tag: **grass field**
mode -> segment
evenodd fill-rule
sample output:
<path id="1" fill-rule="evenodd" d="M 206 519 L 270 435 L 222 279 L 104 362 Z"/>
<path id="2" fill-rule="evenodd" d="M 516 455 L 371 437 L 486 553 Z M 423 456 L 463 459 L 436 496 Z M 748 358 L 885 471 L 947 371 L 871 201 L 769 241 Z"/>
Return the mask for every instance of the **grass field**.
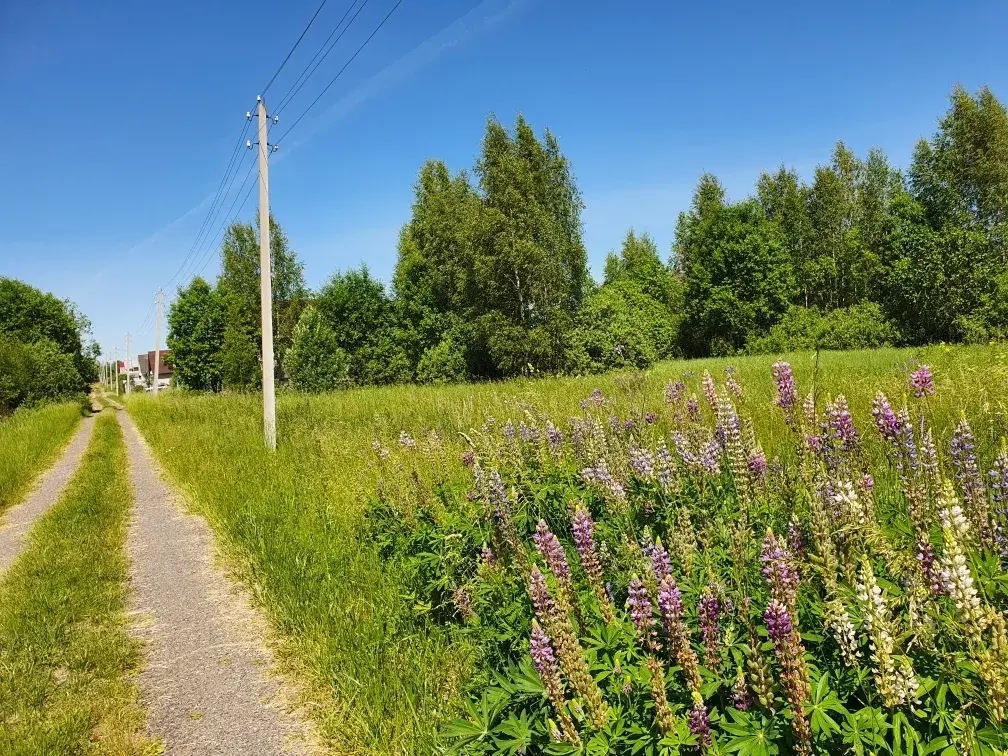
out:
<path id="1" fill-rule="evenodd" d="M 112 415 L 99 417 L 83 463 L 57 505 L 35 527 L 28 549 L 0 581 L 0 752 L 7 754 L 127 754 L 156 753 L 158 749 L 137 734 L 145 719 L 127 677 L 140 663 L 139 642 L 127 635 L 125 609 L 127 562 L 124 550 L 125 528 L 132 500 L 122 433 Z"/>
<path id="2" fill-rule="evenodd" d="M 280 395 L 278 411 L 279 450 L 272 456 L 262 449 L 261 400 L 258 396 L 192 396 L 179 392 L 130 398 L 128 408 L 155 452 L 198 511 L 207 517 L 232 558 L 233 568 L 269 616 L 282 662 L 305 687 L 304 700 L 333 752 L 425 752 L 437 727 L 457 709 L 459 683 L 468 674 L 465 649 L 452 649 L 441 634 L 417 632 L 396 581 L 396 565 L 382 564 L 371 545 L 360 540 L 363 506 L 374 496 L 377 476 L 371 444 L 376 440 L 396 451 L 401 429 L 419 437 L 437 428 L 446 452 L 437 464 L 463 479 L 460 433 L 481 425 L 487 416 L 518 418 L 527 404 L 561 422 L 577 411 L 579 400 L 597 386 L 623 406 L 660 407 L 665 384 L 688 372 L 689 390 L 700 394 L 699 380 L 705 368 L 723 379 L 725 365 L 733 365 L 746 393 L 739 407 L 753 417 L 755 430 L 769 457 L 789 454 L 788 430 L 773 405 L 772 357 L 661 363 L 645 375 L 513 381 L 505 384 L 360 389 L 322 397 Z M 934 348 L 930 349 L 787 355 L 800 387 L 825 395 L 845 394 L 857 423 L 870 423 L 869 407 L 876 390 L 885 390 L 896 405 L 908 394 L 907 375 L 919 362 L 933 366 L 937 393 L 927 400 L 936 433 L 945 441 L 961 413 L 971 421 L 984 464 L 1008 430 L 1008 358 L 1004 347 Z"/>
<path id="3" fill-rule="evenodd" d="M 0 419 L 0 514 L 22 498 L 34 478 L 54 461 L 59 451 L 68 439 L 81 418 L 80 404 L 65 403 L 44 406 L 34 409 L 20 410 L 7 418 Z"/>

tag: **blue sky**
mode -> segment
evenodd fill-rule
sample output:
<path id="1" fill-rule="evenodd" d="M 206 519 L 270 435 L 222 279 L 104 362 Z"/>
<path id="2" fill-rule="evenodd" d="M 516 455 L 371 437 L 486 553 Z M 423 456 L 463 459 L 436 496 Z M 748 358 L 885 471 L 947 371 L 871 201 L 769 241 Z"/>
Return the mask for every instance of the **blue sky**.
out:
<path id="1" fill-rule="evenodd" d="M 409 218 L 413 182 L 425 158 L 443 158 L 453 170 L 472 166 L 489 113 L 510 124 L 520 110 L 537 130 L 552 128 L 572 165 L 585 200 L 585 239 L 594 272 L 630 226 L 651 233 L 667 256 L 678 212 L 688 206 L 693 186 L 703 170 L 717 174 L 735 199 L 749 194 L 760 171 L 786 163 L 808 177 L 840 137 L 859 154 L 876 145 L 903 167 L 917 138 L 932 135 L 953 84 L 989 85 L 1003 101 L 1008 99 L 1008 74 L 1002 48 L 1008 8 L 1003 2 L 783 3 L 617 3 L 592 0 L 407 0 L 281 146 L 271 163 L 271 206 L 305 265 L 309 285 L 318 286 L 335 271 L 364 262 L 385 281 L 394 267 L 397 231 Z M 192 246 L 251 105 L 318 5 L 318 0 L 215 2 L 0 0 L 0 92 L 4 92 L 0 170 L 0 275 L 14 276 L 74 301 L 88 314 L 107 353 L 143 324 L 157 287 L 168 284 Z M 282 134 L 384 17 L 395 0 L 369 0 L 343 39 L 280 116 Z M 277 104 L 348 7 L 350 0 L 330 0 L 266 97 Z M 135 353 L 154 346 L 149 326 L 135 341 Z M 254 155 L 242 149 L 236 192 Z M 217 260 L 207 243 L 205 275 L 216 276 Z M 254 218 L 255 192 L 242 216 Z"/>

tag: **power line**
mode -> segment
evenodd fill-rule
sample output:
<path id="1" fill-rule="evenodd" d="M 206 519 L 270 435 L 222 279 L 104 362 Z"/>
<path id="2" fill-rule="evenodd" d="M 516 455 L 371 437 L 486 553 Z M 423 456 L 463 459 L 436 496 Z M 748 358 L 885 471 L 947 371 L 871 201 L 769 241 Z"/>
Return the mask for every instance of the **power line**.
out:
<path id="1" fill-rule="evenodd" d="M 339 29 L 346 17 L 354 7 L 358 0 L 353 0 L 333 30 L 313 57 L 305 67 L 302 72 L 284 95 L 274 112 L 277 116 L 301 89 L 314 72 L 322 63 L 352 24 L 359 14 L 367 4 L 368 0 L 364 0 L 342 31 L 329 46 L 329 42 Z M 323 50 L 327 51 L 315 64 L 316 59 Z"/>
<path id="2" fill-rule="evenodd" d="M 392 8 L 375 29 L 321 92 L 284 133 L 277 142 L 281 142 L 298 124 L 317 103 L 364 48 L 384 25 L 395 11 L 401 4 L 404 0 L 398 0 Z"/>
<path id="3" fill-rule="evenodd" d="M 255 165 L 254 161 L 250 166 L 222 222 L 214 236 L 214 242 L 209 246 L 205 246 L 197 256 L 193 271 L 197 270 L 195 266 L 200 266 L 200 272 L 212 258 L 211 253 L 218 244 L 223 238 L 223 233 L 231 221 L 229 220 L 232 216 L 232 211 L 237 203 L 238 199 L 250 176 Z M 243 209 L 249 195 L 256 184 L 252 182 L 242 204 Z"/>
<path id="4" fill-rule="evenodd" d="M 253 190 L 257 186 L 253 182 L 249 187 L 249 188 L 240 207 L 234 216 L 234 220 L 237 220 L 244 208 Z M 206 259 L 199 271 L 200 275 L 202 273 L 208 263 L 213 259 L 212 255 L 206 257 Z M 222 251 L 218 250 L 219 256 L 223 259 Z M 223 235 L 218 238 L 222 241 Z"/>
<path id="5" fill-rule="evenodd" d="M 318 15 L 328 0 L 322 0 L 322 1 L 304 29 L 278 68 L 262 91 L 263 96 L 267 92 L 270 87 L 284 67 L 300 43 Z"/>
<path id="6" fill-rule="evenodd" d="M 247 118 L 238 140 L 233 150 L 229 161 L 210 207 L 189 251 L 184 258 L 174 275 L 169 279 L 164 288 L 169 287 L 182 273 L 197 247 L 208 227 L 213 222 L 210 219 L 219 200 L 222 205 L 221 193 L 226 182 L 249 127 L 249 122 Z"/>

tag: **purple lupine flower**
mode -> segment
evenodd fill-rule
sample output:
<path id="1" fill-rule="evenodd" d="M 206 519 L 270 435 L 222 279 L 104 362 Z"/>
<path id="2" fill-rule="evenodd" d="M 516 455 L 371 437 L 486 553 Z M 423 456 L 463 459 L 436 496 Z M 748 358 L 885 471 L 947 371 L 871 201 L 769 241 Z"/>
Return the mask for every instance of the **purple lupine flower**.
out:
<path id="1" fill-rule="evenodd" d="M 619 418 L 615 416 L 609 416 L 608 421 L 609 425 L 612 431 L 618 431 L 622 428 Z"/>
<path id="2" fill-rule="evenodd" d="M 940 596 L 947 593 L 947 585 L 942 573 L 941 566 L 938 562 L 932 544 L 923 535 L 918 537 L 916 553 L 916 559 L 933 595 Z"/>
<path id="3" fill-rule="evenodd" d="M 544 520 L 540 518 L 533 536 L 533 540 L 539 553 L 555 577 L 562 582 L 570 582 L 570 571 L 565 552 L 557 537 L 552 533 Z"/>
<path id="4" fill-rule="evenodd" d="M 379 441 L 375 440 L 372 444 L 372 449 L 378 457 L 379 459 L 383 461 L 387 460 L 390 454 L 389 450 L 382 446 Z"/>
<path id="5" fill-rule="evenodd" d="M 597 387 L 592 390 L 592 391 L 588 399 L 590 403 L 596 406 L 602 406 L 605 402 L 605 398 L 601 389 Z"/>
<path id="6" fill-rule="evenodd" d="M 539 442 L 539 432 L 536 427 L 527 425 L 522 421 L 519 426 L 519 438 L 525 443 L 533 445 L 537 445 Z"/>
<path id="7" fill-rule="evenodd" d="M 792 515 L 788 523 L 787 530 L 787 541 L 789 550 L 797 557 L 804 558 L 807 552 L 807 540 L 804 528 L 795 515 Z"/>
<path id="8" fill-rule="evenodd" d="M 572 517 L 572 533 L 577 551 L 583 559 L 589 555 L 596 557 L 594 537 L 594 523 L 588 510 L 580 506 L 574 513 Z"/>
<path id="9" fill-rule="evenodd" d="M 699 746 L 701 750 L 705 750 L 711 745 L 712 739 L 710 724 L 709 714 L 705 705 L 702 700 L 695 702 L 688 717 L 688 724 L 690 732 L 697 737 Z"/>
<path id="10" fill-rule="evenodd" d="M 533 606 L 537 616 L 544 620 L 552 615 L 555 605 L 549 591 L 545 578 L 537 565 L 533 565 L 530 575 L 529 582 L 529 591 Z"/>
<path id="11" fill-rule="evenodd" d="M 456 609 L 463 620 L 467 622 L 471 620 L 475 615 L 472 605 L 471 597 L 466 589 L 462 586 L 457 586 L 453 592 L 453 603 Z"/>
<path id="12" fill-rule="evenodd" d="M 656 413 L 652 411 L 648 411 L 645 416 L 645 420 L 646 424 L 651 425 L 655 424 L 658 418 Z"/>
<path id="13" fill-rule="evenodd" d="M 713 669 L 717 667 L 719 659 L 719 645 L 721 634 L 721 628 L 719 624 L 722 608 L 721 601 L 715 593 L 707 591 L 700 598 L 697 605 L 698 622 L 704 647 L 706 652 L 707 666 Z"/>
<path id="14" fill-rule="evenodd" d="M 402 447 L 412 449 L 416 447 L 416 441 L 405 430 L 401 430 L 399 437 L 399 441 Z"/>
<path id="15" fill-rule="evenodd" d="M 716 439 L 712 437 L 703 449 L 699 460 L 699 464 L 703 471 L 710 475 L 715 476 L 719 473 L 720 469 L 721 448 Z"/>
<path id="16" fill-rule="evenodd" d="M 911 373 L 909 382 L 915 397 L 919 398 L 934 395 L 935 390 L 932 372 L 930 366 L 926 365 L 920 365 L 917 369 Z"/>
<path id="17" fill-rule="evenodd" d="M 670 557 L 667 551 L 659 540 L 651 546 L 649 557 L 651 561 L 652 568 L 656 583 L 661 583 L 665 576 L 671 574 L 672 566 Z"/>
<path id="18" fill-rule="evenodd" d="M 776 644 L 791 638 L 793 631 L 793 626 L 790 614 L 786 606 L 776 599 L 771 599 L 764 613 L 764 621 L 769 636 Z"/>
<path id="19" fill-rule="evenodd" d="M 841 394 L 836 397 L 834 401 L 828 404 L 825 410 L 825 421 L 822 428 L 824 435 L 828 436 L 832 442 L 843 451 L 851 451 L 859 445 L 860 439 L 849 410 L 846 398 Z"/>
<path id="20" fill-rule="evenodd" d="M 762 567 L 761 571 L 769 586 L 771 595 L 776 600 L 790 608 L 795 606 L 799 585 L 799 576 L 792 562 L 792 555 L 775 535 L 772 530 L 768 529 L 763 545 L 761 556 Z"/>
<path id="21" fill-rule="evenodd" d="M 653 639 L 655 619 L 653 615 L 653 609 L 648 591 L 641 579 L 635 576 L 630 582 L 628 590 L 627 607 L 637 634 L 642 640 L 642 645 L 649 650 L 653 646 L 654 638 Z"/>
<path id="22" fill-rule="evenodd" d="M 530 642 L 530 652 L 535 668 L 543 680 L 553 678 L 559 670 L 550 639 L 538 622 L 533 621 Z"/>
<path id="23" fill-rule="evenodd" d="M 502 431 L 504 438 L 509 442 L 514 442 L 516 438 L 516 433 L 515 428 L 512 421 L 508 420 L 505 424 Z"/>
<path id="24" fill-rule="evenodd" d="M 765 454 L 761 448 L 758 447 L 751 450 L 748 456 L 747 464 L 750 475 L 755 482 L 761 483 L 765 481 L 767 472 L 767 462 Z"/>
<path id="25" fill-rule="evenodd" d="M 680 381 L 670 382 L 666 385 L 665 392 L 665 402 L 668 404 L 678 404 L 686 390 L 686 385 L 683 381 L 679 380 Z"/>
<path id="26" fill-rule="evenodd" d="M 602 487 L 611 497 L 617 501 L 622 502 L 626 500 L 626 494 L 623 485 L 612 476 L 604 459 L 600 459 L 595 466 L 584 468 L 581 474 L 584 481 L 595 483 Z"/>
<path id="27" fill-rule="evenodd" d="M 654 478 L 655 466 L 655 457 L 650 451 L 644 448 L 637 447 L 635 444 L 631 443 L 628 456 L 630 465 L 639 478 L 646 481 L 650 481 Z"/>
<path id="28" fill-rule="evenodd" d="M 793 411 L 798 402 L 799 398 L 790 364 L 784 361 L 780 361 L 772 364 L 772 370 L 777 389 L 776 403 L 785 413 L 789 420 Z"/>
<path id="29" fill-rule="evenodd" d="M 716 407 L 717 401 L 717 395 L 714 380 L 709 371 L 705 370 L 702 377 L 701 382 L 702 390 L 706 397 L 708 402 L 712 409 Z"/>
<path id="30" fill-rule="evenodd" d="M 636 425 L 635 421 L 631 418 L 627 418 L 623 423 L 623 430 L 627 432 L 633 431 Z"/>
<path id="31" fill-rule="evenodd" d="M 563 440 L 563 434 L 551 421 L 547 420 L 545 433 L 548 447 L 551 452 L 556 453 L 560 450 Z"/>
<path id="32" fill-rule="evenodd" d="M 681 591 L 671 574 L 665 574 L 659 583 L 658 600 L 658 606 L 667 635 L 670 630 L 671 624 L 680 620 L 684 611 L 683 601 Z"/>
<path id="33" fill-rule="evenodd" d="M 669 435 L 678 456 L 687 467 L 696 467 L 699 463 L 698 459 L 692 450 L 689 441 L 684 433 L 680 431 L 674 431 Z"/>
<path id="34" fill-rule="evenodd" d="M 875 484 L 873 476 L 867 472 L 862 476 L 862 486 L 865 491 L 870 493 L 870 492 L 874 491 Z"/>
<path id="35" fill-rule="evenodd" d="M 481 562 L 488 566 L 492 566 L 496 564 L 496 556 L 488 544 L 484 544 L 481 551 Z"/>
<path id="36" fill-rule="evenodd" d="M 741 668 L 732 687 L 733 704 L 735 708 L 740 711 L 746 711 L 751 708 L 754 702 L 753 697 Z"/>
<path id="37" fill-rule="evenodd" d="M 655 452 L 657 475 L 658 480 L 662 491 L 667 494 L 673 490 L 674 463 L 671 455 L 664 443 L 660 443 Z"/>
<path id="38" fill-rule="evenodd" d="M 699 422 L 700 418 L 700 410 L 698 398 L 695 394 L 691 394 L 686 403 L 687 412 L 690 418 L 695 422 Z"/>
<path id="39" fill-rule="evenodd" d="M 475 455 L 472 450 L 468 450 L 461 453 L 461 463 L 467 467 L 472 467 L 475 461 Z"/>
<path id="40" fill-rule="evenodd" d="M 872 414 L 878 429 L 883 438 L 892 443 L 896 443 L 899 433 L 899 428 L 900 424 L 898 419 L 892 408 L 888 399 L 882 392 L 878 392 L 872 403 Z"/>
<path id="41" fill-rule="evenodd" d="M 1000 452 L 988 474 L 989 485 L 995 525 L 995 540 L 1002 558 L 1008 558 L 1008 536 L 1005 532 L 1006 520 L 1008 520 L 1008 447 Z"/>

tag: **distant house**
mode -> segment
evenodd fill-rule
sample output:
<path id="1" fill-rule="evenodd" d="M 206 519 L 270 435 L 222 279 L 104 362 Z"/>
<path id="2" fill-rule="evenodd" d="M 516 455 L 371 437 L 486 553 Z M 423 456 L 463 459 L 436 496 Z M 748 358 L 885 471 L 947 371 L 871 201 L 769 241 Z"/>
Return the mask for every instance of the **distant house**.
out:
<path id="1" fill-rule="evenodd" d="M 157 372 L 159 384 L 159 388 L 170 386 L 172 374 L 171 355 L 170 350 L 164 350 L 160 352 L 160 364 Z M 155 363 L 155 352 L 153 350 L 137 356 L 140 373 L 145 384 L 152 385 L 153 381 L 153 377 L 151 368 Z"/>

